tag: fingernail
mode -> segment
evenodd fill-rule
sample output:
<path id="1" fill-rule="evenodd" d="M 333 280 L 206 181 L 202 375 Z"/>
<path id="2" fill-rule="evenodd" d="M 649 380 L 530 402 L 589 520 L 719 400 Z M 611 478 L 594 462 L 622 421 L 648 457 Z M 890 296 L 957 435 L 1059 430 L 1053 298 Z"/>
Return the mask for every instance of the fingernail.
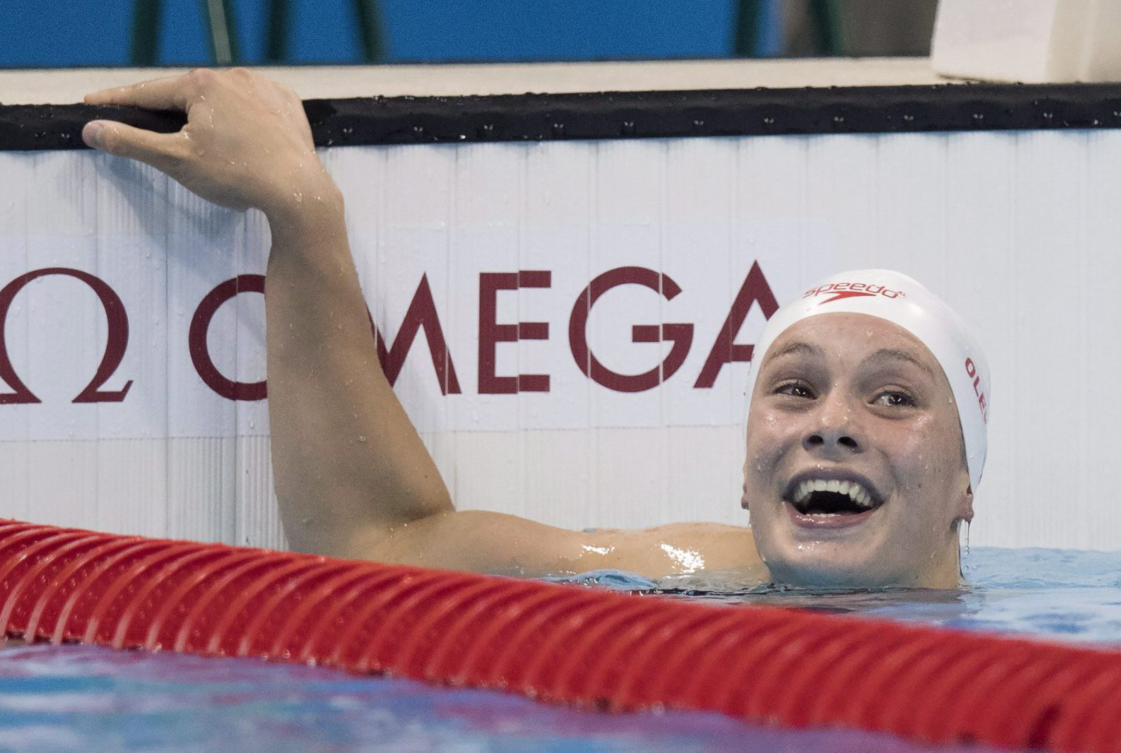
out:
<path id="1" fill-rule="evenodd" d="M 99 149 L 103 148 L 103 139 L 102 132 L 104 128 L 104 123 L 100 121 L 91 121 L 84 126 L 82 134 L 83 141 L 91 148 Z"/>

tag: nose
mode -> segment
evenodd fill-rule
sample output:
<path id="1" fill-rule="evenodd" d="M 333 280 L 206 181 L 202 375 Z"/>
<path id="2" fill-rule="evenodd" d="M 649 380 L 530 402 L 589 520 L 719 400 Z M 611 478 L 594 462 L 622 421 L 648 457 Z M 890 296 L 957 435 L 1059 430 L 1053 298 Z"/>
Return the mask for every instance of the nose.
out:
<path id="1" fill-rule="evenodd" d="M 859 429 L 856 425 L 854 408 L 842 393 L 834 391 L 820 399 L 818 409 L 812 418 L 803 440 L 803 447 L 808 451 L 818 454 L 846 454 L 862 451 L 863 444 Z"/>

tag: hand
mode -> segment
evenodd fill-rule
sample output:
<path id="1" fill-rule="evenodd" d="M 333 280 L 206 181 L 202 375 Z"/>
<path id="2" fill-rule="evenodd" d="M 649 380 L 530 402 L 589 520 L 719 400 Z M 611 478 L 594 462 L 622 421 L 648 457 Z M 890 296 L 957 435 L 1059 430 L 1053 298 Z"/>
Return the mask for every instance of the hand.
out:
<path id="1" fill-rule="evenodd" d="M 187 124 L 176 134 L 160 134 L 108 120 L 93 120 L 83 128 L 83 141 L 92 148 L 144 162 L 161 170 L 204 199 L 234 209 L 260 208 L 274 221 L 299 212 L 304 195 L 331 191 L 334 187 L 315 154 L 311 131 L 300 98 L 289 88 L 245 68 L 219 72 L 201 68 L 182 76 L 164 78 L 86 95 L 85 103 L 97 105 L 125 105 L 157 110 L 181 110 L 187 114 Z"/>

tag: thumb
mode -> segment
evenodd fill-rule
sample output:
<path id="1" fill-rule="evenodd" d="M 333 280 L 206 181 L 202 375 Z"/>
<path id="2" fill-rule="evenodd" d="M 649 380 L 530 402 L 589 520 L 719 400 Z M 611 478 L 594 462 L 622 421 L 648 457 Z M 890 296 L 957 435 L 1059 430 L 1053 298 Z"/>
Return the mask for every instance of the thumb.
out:
<path id="1" fill-rule="evenodd" d="M 91 148 L 111 154 L 141 161 L 159 169 L 164 169 L 174 160 L 180 140 L 179 134 L 161 134 L 127 125 L 116 121 L 94 120 L 84 126 L 82 132 L 83 141 Z"/>

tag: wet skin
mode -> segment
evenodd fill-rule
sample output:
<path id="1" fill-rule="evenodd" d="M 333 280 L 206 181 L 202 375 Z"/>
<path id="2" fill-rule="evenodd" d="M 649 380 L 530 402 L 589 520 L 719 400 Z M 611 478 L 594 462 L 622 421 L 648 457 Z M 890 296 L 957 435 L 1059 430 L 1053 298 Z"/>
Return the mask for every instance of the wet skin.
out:
<path id="1" fill-rule="evenodd" d="M 729 571 L 743 586 L 772 581 L 815 585 L 955 587 L 958 581 L 956 526 L 973 515 L 960 429 L 950 388 L 932 355 L 908 333 L 883 320 L 848 313 L 810 317 L 784 333 L 768 354 L 752 401 L 744 488 L 755 528 L 686 522 L 642 531 L 571 531 L 500 513 L 454 510 L 448 488 L 380 368 L 346 232 L 343 196 L 318 160 L 300 98 L 293 91 L 249 70 L 227 71 L 201 71 L 90 94 L 86 103 L 184 111 L 188 124 L 176 134 L 149 133 L 111 120 L 94 120 L 82 131 L 86 144 L 107 154 L 147 162 L 210 202 L 236 209 L 257 208 L 268 218 L 272 241 L 266 295 L 270 426 L 275 487 L 285 531 L 292 548 L 327 555 L 442 568 L 533 575 L 616 568 L 653 576 L 699 571 Z M 844 520 L 791 512 L 791 483 L 831 475 L 868 487 L 882 506 Z"/>
<path id="2" fill-rule="evenodd" d="M 886 320 L 860 314 L 813 315 L 791 327 L 773 343 L 762 366 L 751 402 L 744 473 L 744 506 L 750 509 L 753 532 L 759 554 L 776 582 L 822 586 L 888 586 L 952 588 L 959 584 L 958 526 L 972 518 L 972 497 L 959 420 L 951 388 L 936 359 L 916 337 Z M 828 479 L 859 483 L 872 497 L 871 510 L 859 514 L 801 515 L 794 503 L 800 481 Z"/>

